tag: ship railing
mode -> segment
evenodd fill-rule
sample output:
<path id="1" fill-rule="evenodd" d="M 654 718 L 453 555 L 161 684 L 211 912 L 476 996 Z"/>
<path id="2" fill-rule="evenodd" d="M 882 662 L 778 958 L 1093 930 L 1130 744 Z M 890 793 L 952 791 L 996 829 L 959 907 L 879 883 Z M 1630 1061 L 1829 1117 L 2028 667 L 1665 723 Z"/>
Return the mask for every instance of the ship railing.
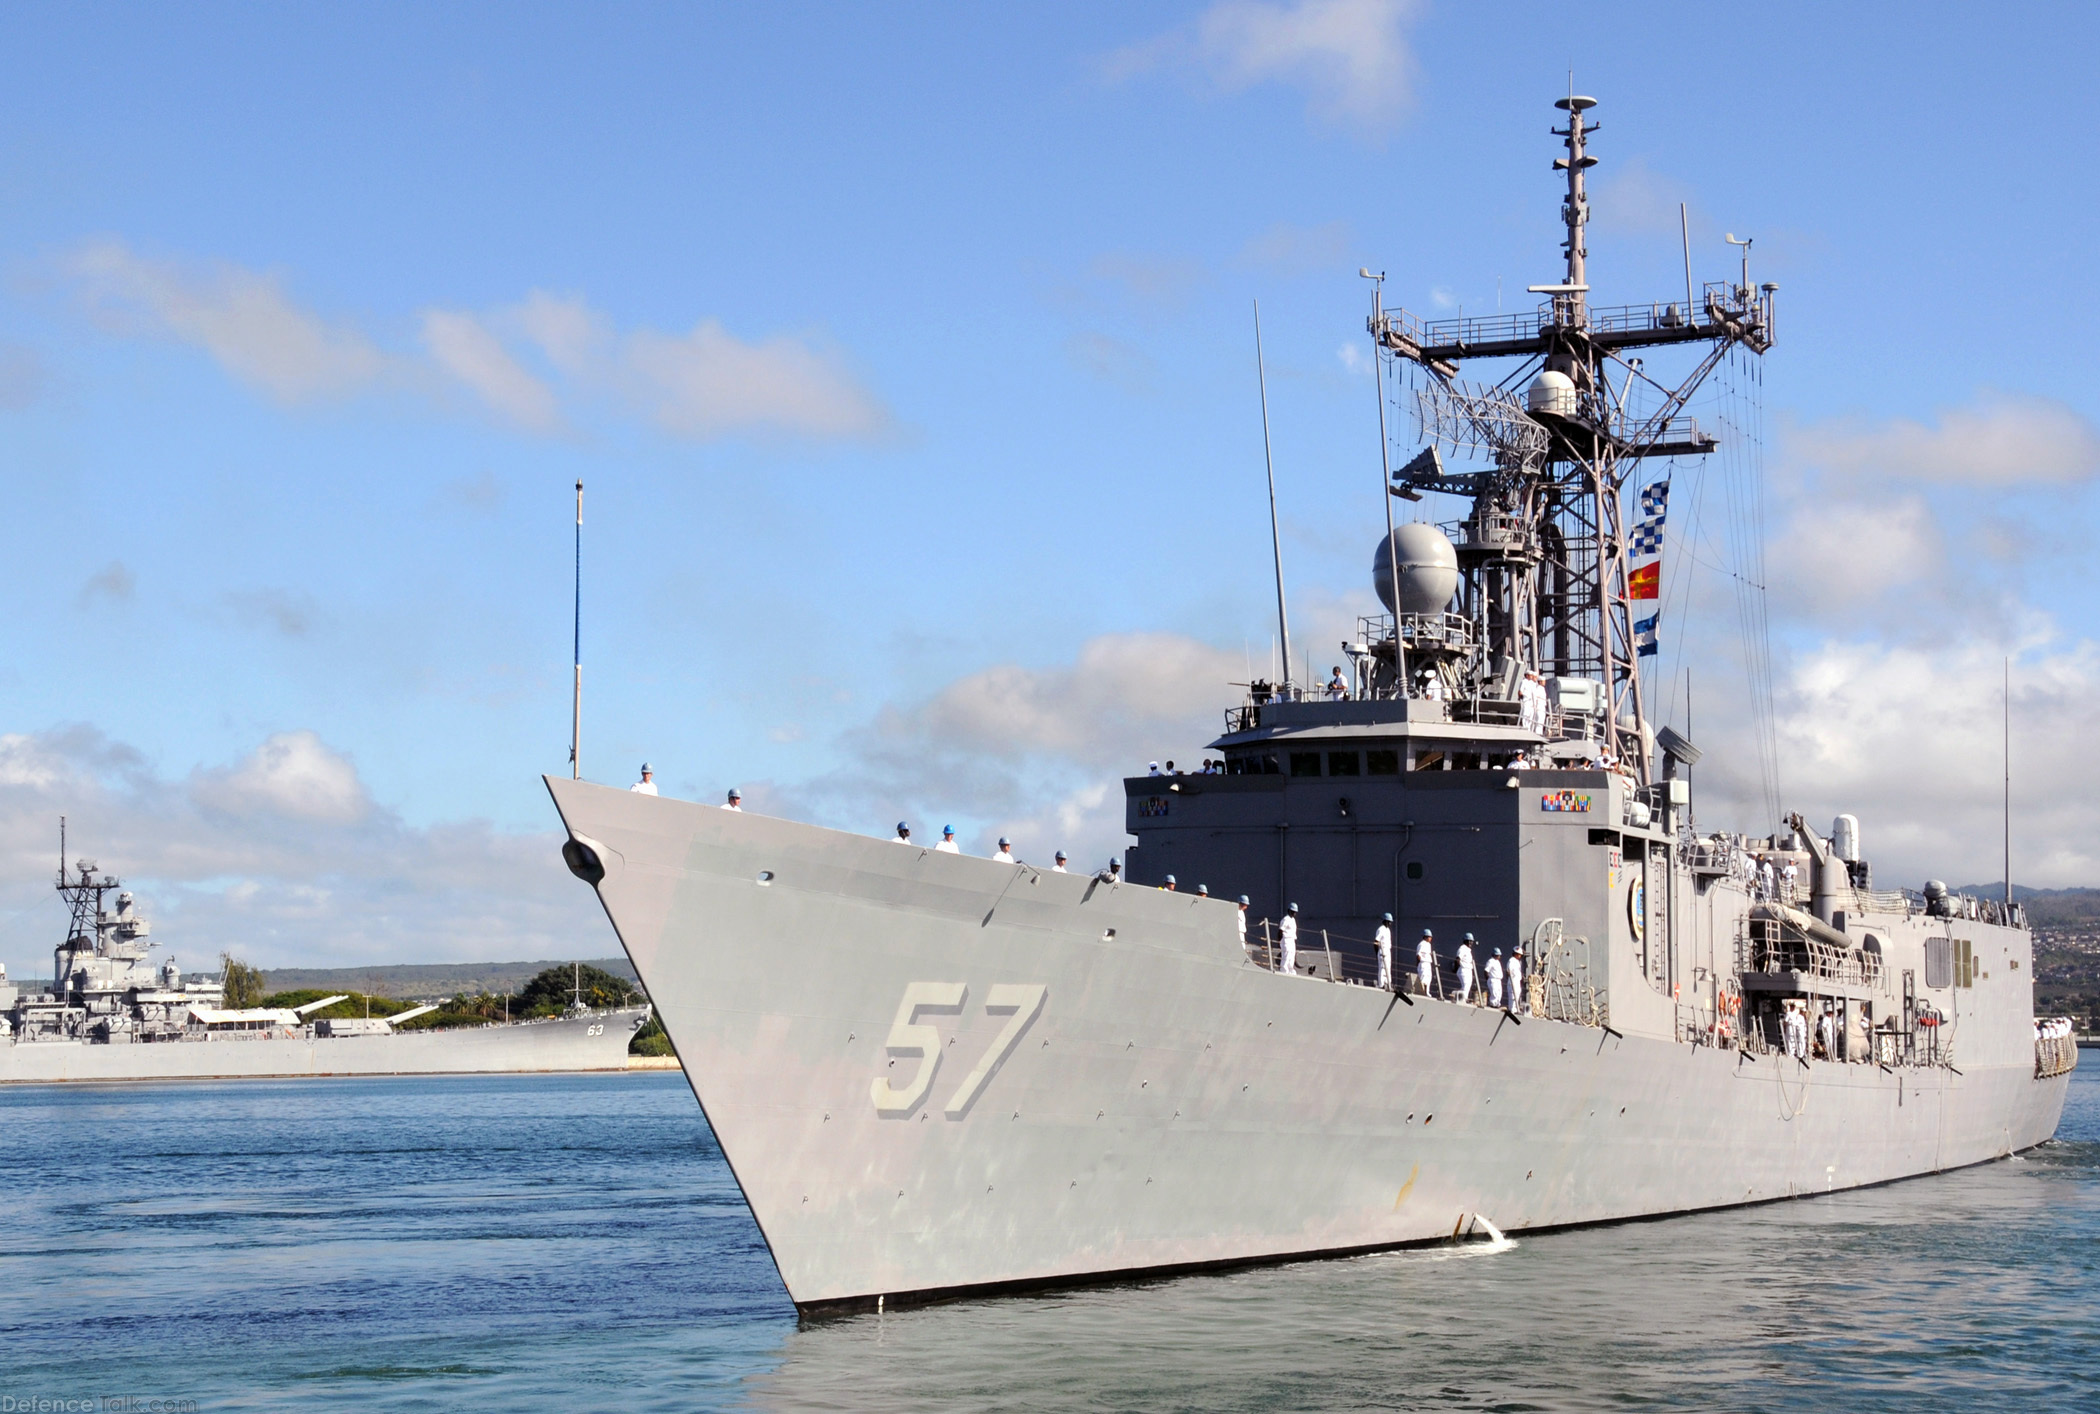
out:
<path id="1" fill-rule="evenodd" d="M 2070 1073 L 2078 1065 L 2078 1046 L 2074 1026 L 2070 1018 L 2049 1018 L 2038 1023 L 2038 1030 L 2044 1032 L 2036 1037 L 2036 1079 L 2048 1079 Z"/>
<path id="2" fill-rule="evenodd" d="M 1569 967 L 1567 958 L 1545 975 L 1531 969 L 1526 970 L 1522 996 L 1507 996 L 1508 1009 L 1522 1016 L 1539 1016 L 1590 1026 L 1606 1025 L 1609 1013 L 1604 990 L 1590 985 L 1587 973 L 1587 939 L 1572 939 L 1580 965 Z M 1326 929 L 1306 929 L 1299 936 L 1292 971 L 1297 975 L 1344 985 L 1379 987 L 1375 940 Z M 1459 983 L 1455 959 L 1439 954 L 1428 992 L 1423 991 L 1412 949 L 1402 955 L 1396 938 L 1391 963 L 1391 988 L 1416 996 L 1459 1003 Z M 1281 939 L 1277 924 L 1264 919 L 1245 941 L 1245 954 L 1252 964 L 1274 972 L 1281 969 Z M 1465 1005 L 1489 1006 L 1483 961 Z M 1542 946 L 1535 933 L 1533 948 Z"/>

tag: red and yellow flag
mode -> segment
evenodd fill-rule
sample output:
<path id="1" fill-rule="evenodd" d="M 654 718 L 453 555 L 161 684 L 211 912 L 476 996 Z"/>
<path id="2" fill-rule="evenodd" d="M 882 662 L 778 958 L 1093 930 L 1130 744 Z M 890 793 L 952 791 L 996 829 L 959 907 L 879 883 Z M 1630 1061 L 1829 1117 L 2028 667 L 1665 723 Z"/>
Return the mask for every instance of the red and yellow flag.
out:
<path id="1" fill-rule="evenodd" d="M 1660 559 L 1656 559 L 1631 569 L 1628 578 L 1628 597 L 1633 600 L 1654 600 L 1659 598 Z"/>

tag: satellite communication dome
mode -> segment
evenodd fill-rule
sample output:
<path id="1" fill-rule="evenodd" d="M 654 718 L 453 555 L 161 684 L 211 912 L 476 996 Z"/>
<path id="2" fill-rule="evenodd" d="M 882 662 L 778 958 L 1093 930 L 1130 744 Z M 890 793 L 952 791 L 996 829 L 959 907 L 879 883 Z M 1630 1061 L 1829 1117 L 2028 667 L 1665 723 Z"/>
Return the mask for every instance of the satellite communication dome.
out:
<path id="1" fill-rule="evenodd" d="M 1571 417 L 1577 412 L 1576 385 L 1568 375 L 1549 369 L 1538 374 L 1529 387 L 1527 394 L 1527 405 L 1531 411 Z"/>
<path id="2" fill-rule="evenodd" d="M 1397 558 L 1400 600 L 1399 612 L 1414 614 L 1441 612 L 1459 588 L 1460 577 L 1456 553 L 1451 541 L 1435 525 L 1412 523 L 1396 527 L 1388 540 L 1382 540 L 1374 555 L 1373 572 L 1374 588 L 1388 610 L 1393 610 L 1393 566 Z"/>

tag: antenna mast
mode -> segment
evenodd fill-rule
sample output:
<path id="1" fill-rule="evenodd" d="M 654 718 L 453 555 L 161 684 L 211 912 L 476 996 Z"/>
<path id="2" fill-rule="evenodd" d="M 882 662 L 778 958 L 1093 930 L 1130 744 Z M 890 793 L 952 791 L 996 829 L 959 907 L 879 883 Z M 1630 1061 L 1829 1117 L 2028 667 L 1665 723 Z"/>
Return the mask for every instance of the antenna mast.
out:
<path id="1" fill-rule="evenodd" d="M 1289 671 L 1291 652 L 1288 630 L 1280 546 L 1280 538 L 1268 413 L 1266 404 L 1265 371 L 1259 322 L 1259 308 L 1257 299 L 1254 303 L 1254 324 L 1257 347 L 1257 368 L 1260 397 L 1272 527 L 1272 546 L 1274 555 L 1284 696 L 1289 700 L 1291 681 Z"/>
<path id="2" fill-rule="evenodd" d="M 581 699 L 580 610 L 580 578 L 581 534 L 583 522 L 583 483 L 580 478 L 575 484 L 576 500 L 574 577 L 572 737 L 570 756 L 573 780 L 580 780 L 580 723 Z"/>
<path id="3" fill-rule="evenodd" d="M 1772 345 L 1775 284 L 1749 286 L 1746 254 L 1739 283 L 1708 283 L 1694 308 L 1661 303 L 1592 308 L 1587 272 L 1589 138 L 1601 129 L 1586 119 L 1596 100 L 1573 92 L 1555 101 L 1568 126 L 1551 130 L 1565 150 L 1551 165 L 1566 178 L 1560 216 L 1565 231 L 1563 280 L 1527 287 L 1543 301 L 1531 311 L 1424 321 L 1402 310 L 1377 309 L 1371 323 L 1381 355 L 1407 359 L 1423 371 L 1414 393 L 1425 450 L 1390 475 L 1395 490 L 1411 499 L 1428 490 L 1466 498 L 1473 504 L 1455 539 L 1466 612 L 1478 636 L 1444 648 L 1453 686 L 1461 695 L 1504 704 L 1519 671 L 1596 682 L 1605 699 L 1591 739 L 1648 783 L 1651 772 L 1640 658 L 1655 651 L 1664 489 L 1634 522 L 1626 501 L 1647 459 L 1699 458 L 1716 450 L 1719 440 L 1684 413 L 1703 381 L 1737 347 L 1762 356 Z M 1690 366 L 1671 382 L 1633 352 L 1674 346 L 1693 350 Z M 1517 365 L 1482 383 L 1460 381 L 1460 364 L 1481 359 L 1517 360 Z M 1473 459 L 1492 459 L 1493 469 L 1445 468 L 1438 447 Z"/>

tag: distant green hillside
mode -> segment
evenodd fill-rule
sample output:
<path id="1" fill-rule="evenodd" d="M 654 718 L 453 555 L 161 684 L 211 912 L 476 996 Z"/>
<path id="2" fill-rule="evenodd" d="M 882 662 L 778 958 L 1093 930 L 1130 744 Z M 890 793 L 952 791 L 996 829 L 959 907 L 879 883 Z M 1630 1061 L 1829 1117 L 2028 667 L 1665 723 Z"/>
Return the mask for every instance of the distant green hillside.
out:
<path id="1" fill-rule="evenodd" d="M 2100 888 L 2034 889 L 2015 883 L 2014 900 L 2026 905 L 2031 926 L 2044 929 L 2100 925 Z M 1963 885 L 1957 892 L 1984 898 L 2003 898 L 2003 882 Z"/>
<path id="2" fill-rule="evenodd" d="M 520 993 L 536 975 L 553 968 L 568 968 L 567 959 L 494 963 L 404 964 L 329 969 L 274 967 L 266 969 L 267 986 L 274 992 L 313 990 L 318 996 L 341 991 L 399 998 L 404 1000 L 429 1001 L 482 994 L 497 996 Z M 638 978 L 625 956 L 617 958 L 580 959 L 586 969 L 596 969 L 633 983 Z"/>

